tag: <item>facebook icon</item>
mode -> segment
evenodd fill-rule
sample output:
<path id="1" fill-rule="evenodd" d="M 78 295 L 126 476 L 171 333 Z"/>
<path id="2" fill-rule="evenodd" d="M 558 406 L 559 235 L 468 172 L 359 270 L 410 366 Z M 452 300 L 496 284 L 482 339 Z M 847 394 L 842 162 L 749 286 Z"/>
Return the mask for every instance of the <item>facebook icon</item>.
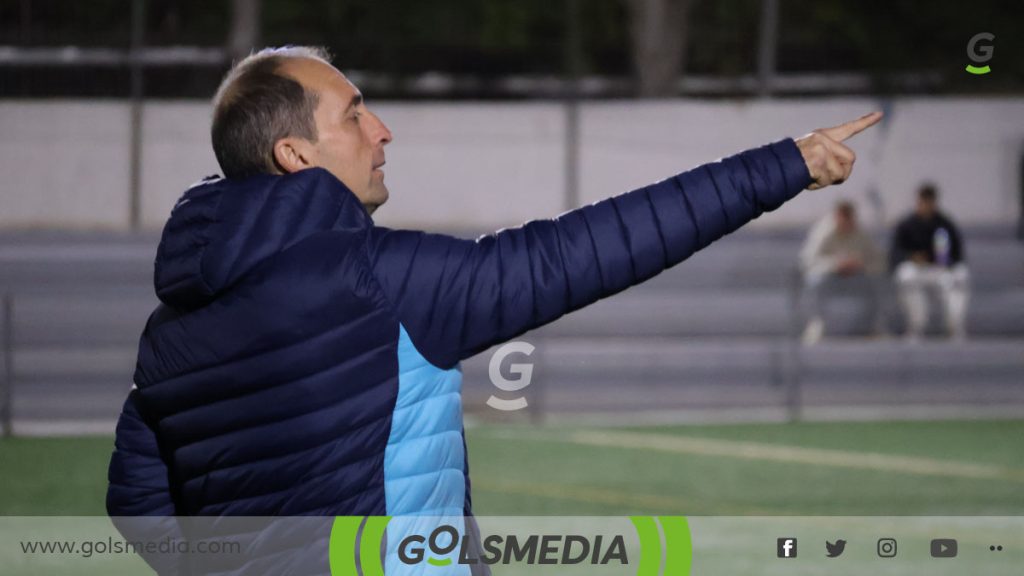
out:
<path id="1" fill-rule="evenodd" d="M 797 538 L 777 538 L 777 556 L 780 558 L 797 558 Z"/>

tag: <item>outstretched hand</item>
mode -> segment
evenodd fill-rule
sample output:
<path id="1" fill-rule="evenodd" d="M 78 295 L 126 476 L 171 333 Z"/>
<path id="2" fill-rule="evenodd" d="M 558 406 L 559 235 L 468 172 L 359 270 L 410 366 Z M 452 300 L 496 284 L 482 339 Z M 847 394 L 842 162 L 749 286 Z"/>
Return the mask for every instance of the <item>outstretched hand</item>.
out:
<path id="1" fill-rule="evenodd" d="M 817 130 L 795 140 L 814 182 L 807 188 L 812 190 L 843 182 L 848 179 L 852 171 L 856 156 L 852 150 L 843 144 L 844 141 L 878 122 L 883 116 L 882 112 L 876 111 L 855 120 L 832 127 Z"/>

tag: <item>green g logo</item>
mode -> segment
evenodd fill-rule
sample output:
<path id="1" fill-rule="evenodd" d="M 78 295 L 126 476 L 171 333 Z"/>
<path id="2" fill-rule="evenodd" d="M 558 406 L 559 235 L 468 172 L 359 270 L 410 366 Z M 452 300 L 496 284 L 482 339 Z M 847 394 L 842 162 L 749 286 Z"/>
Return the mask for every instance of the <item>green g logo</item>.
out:
<path id="1" fill-rule="evenodd" d="M 991 44 L 994 39 L 994 34 L 986 32 L 975 34 L 967 44 L 967 54 L 970 60 L 976 64 L 983 64 L 983 66 L 966 65 L 966 72 L 976 75 L 983 75 L 991 72 L 991 68 L 985 63 L 992 59 L 995 47 Z"/>

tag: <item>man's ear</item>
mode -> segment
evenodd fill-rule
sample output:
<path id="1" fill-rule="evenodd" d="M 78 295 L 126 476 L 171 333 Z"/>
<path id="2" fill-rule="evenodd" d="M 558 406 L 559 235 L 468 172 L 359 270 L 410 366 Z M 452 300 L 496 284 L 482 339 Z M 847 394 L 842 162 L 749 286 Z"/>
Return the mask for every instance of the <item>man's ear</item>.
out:
<path id="1" fill-rule="evenodd" d="M 287 174 L 296 172 L 313 166 L 312 160 L 313 148 L 311 143 L 304 139 L 295 137 L 287 137 L 278 140 L 274 145 L 273 150 L 274 161 L 280 171 Z"/>

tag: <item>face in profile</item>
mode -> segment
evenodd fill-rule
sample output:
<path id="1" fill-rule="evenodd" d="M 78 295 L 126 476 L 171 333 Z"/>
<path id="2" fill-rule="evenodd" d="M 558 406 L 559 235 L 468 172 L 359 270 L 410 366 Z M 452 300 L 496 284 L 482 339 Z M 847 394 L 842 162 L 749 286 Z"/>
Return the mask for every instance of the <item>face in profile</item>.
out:
<path id="1" fill-rule="evenodd" d="M 316 142 L 304 141 L 296 145 L 297 154 L 301 156 L 298 169 L 306 167 L 322 167 L 330 172 L 348 187 L 371 213 L 388 199 L 388 190 L 384 182 L 385 147 L 392 139 L 391 133 L 381 120 L 368 109 L 358 89 L 336 68 L 319 60 L 307 58 L 297 58 L 282 65 L 280 72 L 293 78 L 318 95 L 318 105 L 314 113 L 317 135 Z"/>

